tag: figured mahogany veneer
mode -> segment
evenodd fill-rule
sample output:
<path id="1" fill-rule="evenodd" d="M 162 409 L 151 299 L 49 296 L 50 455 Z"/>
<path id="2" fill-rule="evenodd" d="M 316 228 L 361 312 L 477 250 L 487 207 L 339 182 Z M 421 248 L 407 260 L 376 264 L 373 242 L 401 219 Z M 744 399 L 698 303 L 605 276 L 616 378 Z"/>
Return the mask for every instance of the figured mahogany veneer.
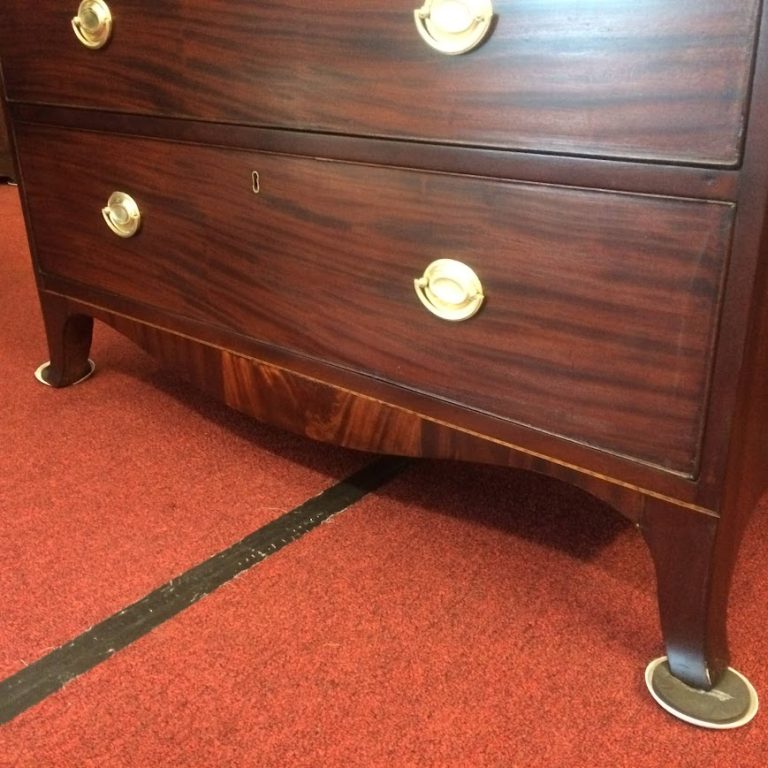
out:
<path id="1" fill-rule="evenodd" d="M 697 690 L 711 690 L 728 666 L 726 619 L 729 585 L 741 535 L 768 477 L 768 309 L 766 223 L 768 204 L 768 36 L 758 0 L 612 0 L 601 2 L 498 0 L 488 40 L 464 56 L 444 56 L 427 47 L 414 28 L 412 4 L 334 1 L 317 6 L 292 3 L 113 0 L 113 38 L 98 52 L 82 48 L 69 27 L 77 6 L 41 0 L 32 16 L 18 0 L 10 0 L 0 39 L 6 98 L 50 354 L 47 383 L 65 387 L 87 373 L 93 318 L 111 324 L 165 363 L 235 408 L 312 437 L 365 450 L 490 462 L 529 469 L 566 480 L 609 502 L 641 528 L 656 564 L 663 635 L 672 675 Z M 429 314 L 417 299 L 413 282 L 431 261 L 456 258 L 478 273 L 486 299 L 476 317 L 451 323 Z M 141 210 L 141 229 L 131 238 L 115 237 L 100 213 L 114 190 L 131 194 Z"/>

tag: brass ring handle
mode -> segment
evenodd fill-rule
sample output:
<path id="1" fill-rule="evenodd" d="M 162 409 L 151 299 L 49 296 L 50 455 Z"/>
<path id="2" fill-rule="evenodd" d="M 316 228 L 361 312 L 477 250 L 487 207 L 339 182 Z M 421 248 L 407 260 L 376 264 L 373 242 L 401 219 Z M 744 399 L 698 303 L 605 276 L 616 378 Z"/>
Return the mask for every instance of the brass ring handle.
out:
<path id="1" fill-rule="evenodd" d="M 111 231 L 120 237 L 129 238 L 136 234 L 140 226 L 141 220 L 141 213 L 135 200 L 130 195 L 115 190 L 110 196 L 106 207 L 102 209 L 103 218 Z"/>
<path id="2" fill-rule="evenodd" d="M 478 312 L 484 301 L 482 284 L 473 270 L 463 263 L 452 259 L 440 259 L 431 263 L 426 269 L 423 276 L 414 280 L 414 285 L 418 298 L 427 309 L 439 318 L 451 321 L 459 321 L 469 319 Z"/>
<path id="3" fill-rule="evenodd" d="M 89 49 L 98 49 L 104 46 L 110 38 L 112 29 L 112 17 L 110 9 L 103 0 L 82 0 L 78 8 L 77 14 L 72 20 L 72 26 L 78 40 Z"/>
<path id="4" fill-rule="evenodd" d="M 414 11 L 414 17 L 417 29 L 423 40 L 435 50 L 448 55 L 456 55 L 468 52 L 479 46 L 489 31 L 493 17 L 492 0 L 425 0 L 423 7 Z"/>

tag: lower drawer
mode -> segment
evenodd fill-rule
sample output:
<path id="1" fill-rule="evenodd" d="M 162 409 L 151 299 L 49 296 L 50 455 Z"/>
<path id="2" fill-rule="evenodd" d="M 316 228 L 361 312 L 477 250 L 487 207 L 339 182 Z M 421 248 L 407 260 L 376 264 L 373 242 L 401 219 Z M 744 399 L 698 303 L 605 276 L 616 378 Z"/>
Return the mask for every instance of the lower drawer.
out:
<path id="1" fill-rule="evenodd" d="M 462 409 L 477 410 L 690 476 L 696 473 L 716 324 L 733 214 L 730 204 L 517 183 L 214 148 L 22 125 L 18 138 L 25 191 L 39 269 L 154 307 L 242 333 L 272 345 L 456 403 L 459 422 Z M 455 323 L 432 315 L 417 298 L 414 282 L 432 261 L 449 258 L 468 264 L 480 279 L 485 299 L 478 314 Z M 131 239 L 114 236 L 100 212 L 115 189 L 133 195 L 142 213 L 141 228 Z"/>

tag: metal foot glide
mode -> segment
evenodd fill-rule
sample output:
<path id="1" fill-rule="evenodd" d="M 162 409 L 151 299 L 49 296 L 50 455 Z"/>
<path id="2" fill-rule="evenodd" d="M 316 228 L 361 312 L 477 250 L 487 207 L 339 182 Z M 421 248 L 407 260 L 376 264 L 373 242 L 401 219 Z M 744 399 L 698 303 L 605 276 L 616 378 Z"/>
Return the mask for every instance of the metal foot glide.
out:
<path id="1" fill-rule="evenodd" d="M 41 365 L 36 369 L 34 374 L 36 379 L 43 384 L 47 386 L 53 386 L 48 379 L 47 375 L 50 368 L 50 360 Z M 92 376 L 96 368 L 94 361 L 89 358 L 88 361 L 88 369 L 82 376 L 72 383 L 74 385 L 84 381 Z"/>
<path id="2" fill-rule="evenodd" d="M 758 709 L 758 696 L 752 684 L 741 674 L 732 668 L 728 668 L 714 687 L 708 691 L 691 687 L 672 675 L 665 655 L 653 661 L 646 667 L 645 680 L 650 693 L 659 705 L 674 716 L 686 722 L 700 727 L 719 730 L 736 728 L 745 725 L 753 719 Z"/>

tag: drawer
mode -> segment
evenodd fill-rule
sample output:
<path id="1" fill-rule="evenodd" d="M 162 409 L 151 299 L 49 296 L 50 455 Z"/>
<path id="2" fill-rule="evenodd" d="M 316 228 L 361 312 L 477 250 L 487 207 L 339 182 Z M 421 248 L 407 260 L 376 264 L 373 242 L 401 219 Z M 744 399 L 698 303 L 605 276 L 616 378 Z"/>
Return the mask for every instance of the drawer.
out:
<path id="1" fill-rule="evenodd" d="M 0 42 L 8 94 L 12 100 L 194 118 L 202 120 L 507 149 L 730 166 L 739 162 L 759 2 L 755 0 L 598 0 L 493 0 L 493 20 L 484 43 L 471 52 L 453 56 L 435 51 L 418 34 L 413 11 L 421 0 L 328 0 L 322 3 L 185 0 L 109 0 L 114 22 L 110 41 L 100 50 L 88 50 L 76 40 L 71 24 L 78 0 L 37 0 L 33 13 L 23 0 L 5 0 Z"/>
<path id="2" fill-rule="evenodd" d="M 696 471 L 715 329 L 733 213 L 731 204 L 526 184 L 207 147 L 174 145 L 163 141 L 19 126 L 21 164 L 39 264 L 43 272 L 68 278 L 163 310 L 231 330 L 284 349 L 453 403 L 688 475 Z M 433 316 L 418 299 L 413 281 L 438 259 L 455 259 L 474 269 L 486 297 L 478 314 L 460 322 Z M 100 210 L 115 189 L 132 194 L 142 213 L 141 228 L 132 238 L 117 238 L 105 224 Z"/>

